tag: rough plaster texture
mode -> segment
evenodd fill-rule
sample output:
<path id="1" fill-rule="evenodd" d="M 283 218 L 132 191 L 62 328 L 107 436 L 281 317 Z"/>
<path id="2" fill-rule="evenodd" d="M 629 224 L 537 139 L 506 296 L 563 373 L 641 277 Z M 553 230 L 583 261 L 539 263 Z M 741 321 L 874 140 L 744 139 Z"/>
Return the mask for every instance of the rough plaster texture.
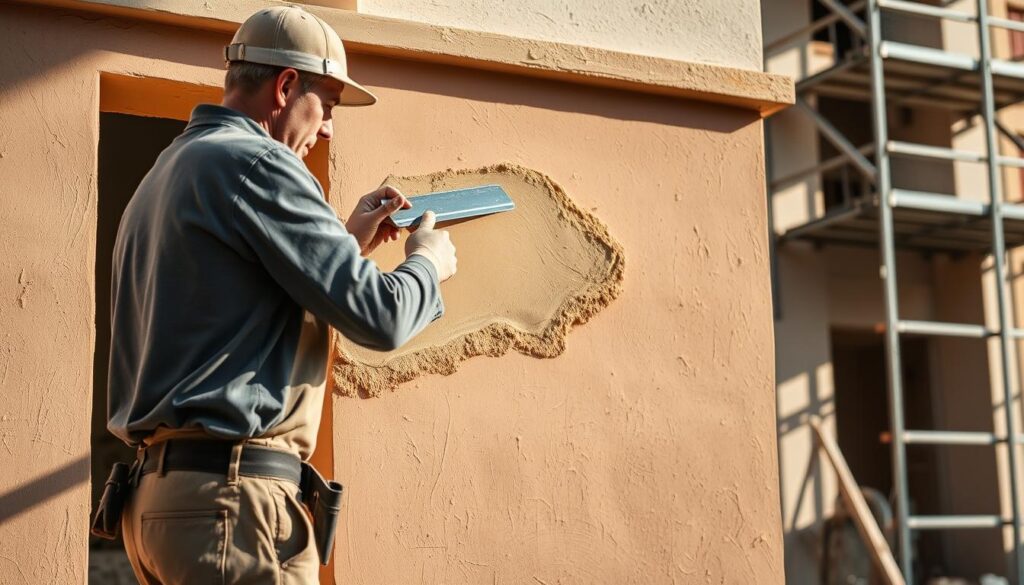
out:
<path id="1" fill-rule="evenodd" d="M 339 581 L 365 583 L 424 582 L 710 582 L 782 583 L 774 430 L 772 349 L 759 113 L 628 92 L 390 59 L 355 56 L 351 65 L 383 98 L 379 107 L 339 112 L 329 169 L 332 196 L 344 209 L 396 169 L 414 175 L 452 166 L 479 167 L 500 159 L 547 172 L 583 208 L 600 216 L 631 257 L 621 297 L 569 337 L 563 355 L 543 361 L 517 354 L 466 361 L 454 376 L 418 378 L 409 389 L 369 399 L 334 397 L 335 476 L 346 484 L 348 493 L 335 564 Z M 93 263 L 100 70 L 216 86 L 223 79 L 219 53 L 228 35 L 2 5 L 0 14 L 0 232 L 5 251 L 0 257 L 0 457 L 0 571 L 17 583 L 78 583 L 85 578 L 88 513 L 89 412 L 93 333 Z"/>
<path id="2" fill-rule="evenodd" d="M 357 583 L 396 583 L 413 576 L 429 582 L 560 582 L 627 583 L 672 582 L 781 583 L 782 576 L 774 436 L 772 353 L 760 127 L 755 113 L 548 82 L 525 83 L 521 78 L 365 57 L 356 61 L 381 100 L 379 107 L 343 114 L 347 135 L 374 139 L 343 141 L 330 161 L 342 193 L 342 213 L 388 173 L 425 174 L 450 166 L 474 168 L 504 159 L 528 168 L 542 169 L 582 207 L 598 216 L 629 255 L 621 295 L 593 319 L 570 333 L 563 354 L 543 361 L 517 353 L 467 360 L 450 376 L 427 375 L 369 400 L 335 395 L 336 476 L 347 483 L 346 521 L 337 552 L 338 575 Z M 469 249 L 478 242 L 462 238 L 456 244 Z"/>
<path id="3" fill-rule="evenodd" d="M 447 314 L 400 349 L 390 352 L 375 352 L 344 341 L 340 335 L 334 370 L 336 388 L 346 395 L 376 395 L 425 373 L 452 374 L 463 360 L 480 355 L 499 356 L 511 350 L 541 358 L 552 358 L 563 352 L 569 328 L 584 323 L 619 295 L 624 265 L 623 250 L 595 216 L 575 205 L 567 194 L 542 173 L 513 165 L 504 164 L 481 168 L 440 172 L 418 177 L 390 178 L 385 182 L 410 195 L 488 184 L 500 184 L 517 204 L 514 211 L 444 226 L 459 246 L 459 274 L 443 286 Z M 403 261 L 402 245 L 381 246 L 372 257 L 387 270 Z"/>
<path id="4" fill-rule="evenodd" d="M 183 31 L 170 38 L 163 31 L 3 6 L 0 10 L 0 164 L 0 229 L 4 250 L 0 257 L 0 456 L 4 473 L 0 474 L 0 576 L 12 583 L 79 583 L 85 581 L 89 508 L 90 415 L 93 344 L 93 293 L 97 192 L 96 175 L 99 108 L 99 70 L 121 70 L 216 84 L 220 75 L 210 38 Z M 30 44 L 40 49 L 27 53 L 22 48 Z"/>
<path id="5" fill-rule="evenodd" d="M 717 0 L 710 2 L 682 2 L 675 0 L 636 0 L 609 2 L 578 2 L 563 0 L 521 0 L 513 2 L 495 2 L 487 0 L 358 0 L 358 11 L 367 13 L 460 28 L 498 33 L 532 39 L 557 41 L 667 58 L 712 63 L 753 70 L 762 70 L 760 8 L 757 0 Z"/>

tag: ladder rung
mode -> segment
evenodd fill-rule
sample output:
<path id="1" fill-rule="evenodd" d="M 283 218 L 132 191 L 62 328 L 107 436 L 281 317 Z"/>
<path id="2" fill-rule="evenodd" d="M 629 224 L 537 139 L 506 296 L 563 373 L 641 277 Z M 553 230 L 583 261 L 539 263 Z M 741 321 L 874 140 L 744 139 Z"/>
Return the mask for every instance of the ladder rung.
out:
<path id="1" fill-rule="evenodd" d="M 921 4 L 914 2 L 910 2 L 903 0 L 878 0 L 878 4 L 879 8 L 911 14 L 945 19 L 960 22 L 965 22 L 969 23 L 977 20 L 977 17 L 971 14 L 960 11 L 940 7 Z"/>
<path id="2" fill-rule="evenodd" d="M 947 516 L 912 516 L 908 518 L 908 528 L 922 530 L 996 528 L 1010 523 L 997 515 L 949 515 Z"/>
<path id="3" fill-rule="evenodd" d="M 981 325 L 924 321 L 900 320 L 897 324 L 897 330 L 902 333 L 959 337 L 976 338 L 983 338 L 993 336 L 994 332 Z"/>
<path id="4" fill-rule="evenodd" d="M 952 213 L 976 216 L 983 216 L 988 213 L 988 205 L 982 202 L 967 200 L 956 196 L 925 192 L 900 189 L 893 189 L 890 194 L 890 203 L 893 207 L 929 211 Z"/>
<path id="5" fill-rule="evenodd" d="M 993 445 L 1004 440 L 993 433 L 983 432 L 944 431 L 909 430 L 904 432 L 904 443 L 909 444 L 948 445 Z"/>
<path id="6" fill-rule="evenodd" d="M 1005 166 L 1020 168 L 1024 168 L 1024 158 L 1012 157 L 1007 157 L 1001 156 L 997 158 L 998 164 Z"/>
<path id="7" fill-rule="evenodd" d="M 999 17 L 991 16 L 987 18 L 989 25 L 1016 31 L 1024 32 L 1024 22 L 1011 20 Z"/>
<path id="8" fill-rule="evenodd" d="M 980 217 L 988 215 L 990 211 L 989 203 L 969 200 L 952 195 L 901 189 L 893 189 L 890 193 L 889 203 L 892 207 L 897 208 L 940 212 L 976 216 Z M 1004 219 L 1024 220 L 1024 204 L 1008 203 L 1004 202 L 1000 207 Z M 1005 157 L 1000 157 L 999 162 L 1007 165 L 1007 161 L 1015 161 L 1007 166 L 1015 166 L 1024 168 L 1024 158 L 1018 159 L 1009 159 Z"/>
<path id="9" fill-rule="evenodd" d="M 1004 217 L 1008 219 L 1024 220 L 1024 205 L 1018 204 L 1004 203 L 1001 207 L 1001 211 Z"/>
<path id="10" fill-rule="evenodd" d="M 1024 79 L 1024 63 L 1012 62 L 1000 59 L 993 59 L 991 62 L 991 66 L 993 74 L 1022 79 Z"/>
<path id="11" fill-rule="evenodd" d="M 885 41 L 880 44 L 879 53 L 882 58 L 891 58 L 968 71 L 978 70 L 979 60 L 961 53 L 952 53 L 937 49 L 889 41 Z"/>
<path id="12" fill-rule="evenodd" d="M 973 162 L 983 162 L 988 158 L 983 154 L 975 152 L 909 142 L 895 141 L 889 141 L 886 146 L 887 152 L 894 154 L 932 159 L 955 160 Z"/>

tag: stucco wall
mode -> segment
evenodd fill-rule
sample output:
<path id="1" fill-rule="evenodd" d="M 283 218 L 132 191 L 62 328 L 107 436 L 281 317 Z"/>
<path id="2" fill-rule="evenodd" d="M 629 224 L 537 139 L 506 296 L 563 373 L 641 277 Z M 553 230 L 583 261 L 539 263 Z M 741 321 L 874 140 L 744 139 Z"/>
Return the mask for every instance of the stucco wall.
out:
<path id="1" fill-rule="evenodd" d="M 626 274 L 622 296 L 569 336 L 564 354 L 548 361 L 517 355 L 467 360 L 453 376 L 420 378 L 381 399 L 335 399 L 336 475 L 349 482 L 347 529 L 339 544 L 339 571 L 362 583 L 400 582 L 405 575 L 424 575 L 432 581 L 642 583 L 702 578 L 729 583 L 774 583 L 782 580 L 773 424 L 771 323 L 760 125 L 751 115 L 723 108 L 544 82 L 524 84 L 520 78 L 390 61 L 358 60 L 381 99 L 379 107 L 346 116 L 351 136 L 375 135 L 373 142 L 344 141 L 333 162 L 347 193 L 360 178 L 382 178 L 392 172 L 416 175 L 453 164 L 473 168 L 501 159 L 546 172 L 582 207 L 598 215 L 625 250 Z M 474 241 L 461 241 L 453 228 L 456 246 L 473 247 Z"/>
<path id="2" fill-rule="evenodd" d="M 563 42 L 654 56 L 711 63 L 756 70 L 762 70 L 760 13 L 758 0 L 711 0 L 681 2 L 676 0 L 635 0 L 608 2 L 577 2 L 565 0 L 520 0 L 513 2 L 496 2 L 489 0 L 358 0 L 358 11 L 366 13 L 459 28 L 499 33 L 525 38 Z"/>
<path id="3" fill-rule="evenodd" d="M 423 378 L 379 399 L 334 398 L 335 476 L 348 486 L 335 573 L 342 582 L 530 582 L 669 582 L 697 578 L 728 582 L 782 583 L 773 400 L 772 347 L 760 118 L 752 111 L 598 88 L 355 54 L 353 72 L 382 97 L 379 107 L 340 111 L 328 168 L 333 201 L 342 212 L 389 173 L 412 174 L 507 161 L 542 170 L 558 181 L 578 204 L 601 217 L 626 250 L 627 274 L 622 296 L 591 322 L 570 334 L 564 355 L 543 361 L 517 355 L 469 360 L 453 377 Z M 92 367 L 99 70 L 216 86 L 222 79 L 220 51 L 226 35 L 5 5 L 0 10 L 0 244 L 0 317 L 3 345 L 0 361 L 0 525 L 0 573 L 28 583 L 78 583 L 85 579 L 88 502 L 89 412 Z"/>
<path id="4" fill-rule="evenodd" d="M 209 38 L 178 30 L 174 46 L 161 32 L 141 26 L 128 31 L 111 23 L 3 6 L 0 10 L 0 74 L 4 80 L 0 110 L 0 224 L 4 252 L 0 257 L 0 317 L 3 350 L 0 356 L 0 462 L 5 471 L 0 477 L 0 574 L 13 583 L 82 583 L 85 578 L 89 508 L 90 414 L 93 348 L 94 258 L 97 198 L 96 174 L 99 108 L 99 69 L 127 70 L 215 83 L 220 76 Z M 29 45 L 39 48 L 29 56 L 21 49 Z"/>

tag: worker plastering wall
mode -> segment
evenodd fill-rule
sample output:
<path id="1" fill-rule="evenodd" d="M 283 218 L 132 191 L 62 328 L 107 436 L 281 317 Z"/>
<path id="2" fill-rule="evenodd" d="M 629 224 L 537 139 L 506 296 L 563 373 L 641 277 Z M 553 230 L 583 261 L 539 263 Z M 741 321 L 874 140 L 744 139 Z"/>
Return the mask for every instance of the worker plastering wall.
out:
<path id="1" fill-rule="evenodd" d="M 626 259 L 619 296 L 587 322 L 568 329 L 563 353 L 545 360 L 517 353 L 468 359 L 451 376 L 424 375 L 370 399 L 350 397 L 337 388 L 327 430 L 333 434 L 334 476 L 345 484 L 347 496 L 333 571 L 344 582 L 515 582 L 573 580 L 613 583 L 685 580 L 698 576 L 726 582 L 781 583 L 782 567 L 778 511 L 761 113 L 789 99 L 771 76 L 737 77 L 734 71 L 685 66 L 701 76 L 667 79 L 645 69 L 611 81 L 600 74 L 511 69 L 519 44 L 509 41 L 507 59 L 491 70 L 451 57 L 425 64 L 431 53 L 399 44 L 384 28 L 373 33 L 391 48 L 370 54 L 368 41 L 354 42 L 350 67 L 382 98 L 377 107 L 340 113 L 327 161 L 331 200 L 341 214 L 386 177 L 427 175 L 452 167 L 472 169 L 507 162 L 548 175 L 578 207 L 601 222 Z M 0 453 L 9 472 L 0 476 L 0 570 L 26 582 L 82 582 L 85 573 L 89 482 L 89 402 L 93 348 L 93 253 L 97 200 L 95 167 L 102 71 L 121 80 L 158 77 L 163 91 L 137 93 L 142 103 L 171 95 L 187 113 L 190 91 L 166 92 L 177 85 L 217 88 L 223 80 L 221 50 L 236 23 L 262 3 L 254 2 L 207 10 L 184 2 L 158 12 L 104 3 L 99 13 L 68 12 L 43 6 L 4 5 L 0 10 L 0 94 L 0 183 L 4 187 L 0 229 L 6 253 L 0 260 L 0 293 L 4 340 L 0 363 Z M 347 25 L 382 22 L 324 8 L 318 11 L 346 36 Z M 539 237 L 526 230 L 518 245 L 533 246 Z M 22 50 L 30 42 L 41 49 L 30 60 Z M 464 250 L 486 233 L 455 242 Z M 462 269 L 456 279 L 472 280 L 474 271 Z"/>
<path id="2" fill-rule="evenodd" d="M 446 287 L 446 319 L 431 324 L 416 338 L 397 350 L 384 353 L 366 349 L 339 337 L 334 372 L 338 390 L 351 395 L 377 395 L 424 374 L 453 374 L 462 361 L 481 355 L 496 357 L 512 351 L 540 358 L 555 358 L 564 351 L 569 330 L 586 322 L 614 300 L 621 291 L 624 268 L 624 252 L 597 217 L 578 206 L 558 185 L 542 174 L 516 165 L 502 164 L 476 169 L 450 170 L 417 177 L 389 178 L 385 183 L 411 195 L 491 184 L 500 185 L 515 201 L 515 212 L 446 226 L 454 238 L 471 243 L 460 250 L 460 271 L 473 276 L 452 281 Z M 401 246 L 380 247 L 371 257 L 384 269 L 391 270 L 405 260 Z"/>

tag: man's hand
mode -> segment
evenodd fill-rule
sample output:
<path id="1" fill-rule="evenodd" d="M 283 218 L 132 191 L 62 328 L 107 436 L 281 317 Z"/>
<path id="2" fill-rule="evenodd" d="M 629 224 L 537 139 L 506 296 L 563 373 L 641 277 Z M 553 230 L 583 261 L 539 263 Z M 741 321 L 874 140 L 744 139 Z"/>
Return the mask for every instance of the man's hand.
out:
<path id="1" fill-rule="evenodd" d="M 363 256 L 368 255 L 381 244 L 388 241 L 397 241 L 400 229 L 388 222 L 383 221 L 397 210 L 410 208 L 411 204 L 398 190 L 390 186 L 383 186 L 361 198 L 346 223 L 346 230 L 357 239 Z M 384 205 L 380 204 L 385 198 L 390 201 Z"/>
<path id="2" fill-rule="evenodd" d="M 455 248 L 447 231 L 434 229 L 436 217 L 433 211 L 426 211 L 422 217 L 416 230 L 406 241 L 405 246 L 406 256 L 417 254 L 425 257 L 433 263 L 438 275 L 439 281 L 443 282 L 455 274 L 457 261 Z"/>

